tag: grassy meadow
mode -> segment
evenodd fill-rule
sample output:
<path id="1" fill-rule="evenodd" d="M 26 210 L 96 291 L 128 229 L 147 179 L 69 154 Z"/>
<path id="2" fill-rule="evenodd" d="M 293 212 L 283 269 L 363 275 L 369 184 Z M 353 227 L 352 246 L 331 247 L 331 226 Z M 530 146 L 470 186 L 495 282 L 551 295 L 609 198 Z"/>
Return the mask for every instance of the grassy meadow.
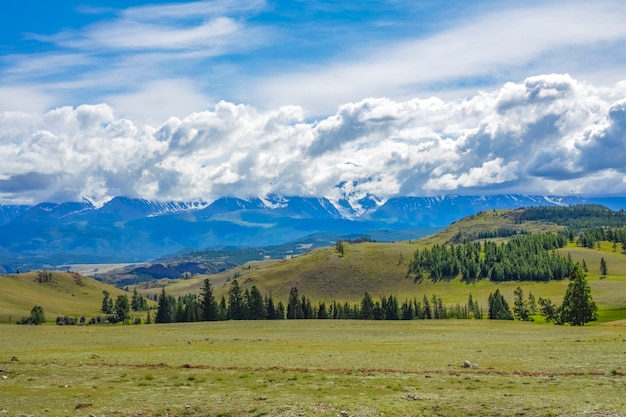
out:
<path id="1" fill-rule="evenodd" d="M 476 321 L 418 321 L 402 322 L 287 320 L 283 321 L 227 322 L 138 326 L 1 326 L 0 351 L 0 407 L 8 416 L 31 415 L 70 416 L 432 416 L 623 416 L 626 409 L 626 326 L 610 325 L 575 327 L 516 322 Z M 478 369 L 462 369 L 465 359 L 478 364 Z"/>
<path id="2" fill-rule="evenodd" d="M 50 283 L 38 283 L 36 273 L 0 276 L 0 412 L 8 416 L 302 416 L 557 416 L 626 417 L 626 254 L 606 241 L 597 249 L 586 249 L 571 245 L 559 251 L 587 264 L 592 296 L 600 308 L 598 321 L 583 327 L 557 326 L 536 322 L 474 320 L 384 321 L 316 320 L 242 321 L 156 325 L 54 326 L 56 315 L 99 316 L 103 290 L 110 291 L 112 299 L 125 292 L 105 283 L 63 272 L 54 272 Z M 166 292 L 175 296 L 199 292 L 203 279 L 209 278 L 219 301 L 236 277 L 243 290 L 256 285 L 263 295 L 271 292 L 274 300 L 286 303 L 292 286 L 313 302 L 359 302 L 366 291 L 376 299 L 394 294 L 400 300 L 437 294 L 447 306 L 466 303 L 469 294 L 487 310 L 489 294 L 499 288 L 512 306 L 514 288 L 560 303 L 568 281 L 543 283 L 517 282 L 492 283 L 485 279 L 468 285 L 458 279 L 414 282 L 405 275 L 414 250 L 486 230 L 515 227 L 534 232 L 555 229 L 549 225 L 536 223 L 512 224 L 509 212 L 483 212 L 457 222 L 436 235 L 415 241 L 384 243 L 345 243 L 343 255 L 329 246 L 292 259 L 255 262 L 215 275 L 172 281 L 161 281 L 136 287 L 144 295 L 158 294 L 166 283 Z M 43 307 L 50 324 L 42 326 L 8 325 L 27 315 L 35 304 Z M 600 259 L 605 258 L 609 274 L 600 276 Z M 478 369 L 460 367 L 466 359 L 479 365 Z"/>

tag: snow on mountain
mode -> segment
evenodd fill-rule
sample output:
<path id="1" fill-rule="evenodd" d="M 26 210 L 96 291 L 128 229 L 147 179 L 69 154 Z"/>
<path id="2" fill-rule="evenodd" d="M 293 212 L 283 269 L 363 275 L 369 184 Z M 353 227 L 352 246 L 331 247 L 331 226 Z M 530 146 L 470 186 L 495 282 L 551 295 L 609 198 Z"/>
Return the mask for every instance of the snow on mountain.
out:
<path id="1" fill-rule="evenodd" d="M 271 195 L 246 199 L 224 197 L 210 203 L 200 202 L 160 202 L 122 197 L 117 197 L 98 207 L 88 201 L 57 204 L 44 203 L 33 206 L 0 206 L 0 266 L 9 265 L 23 269 L 19 259 L 39 259 L 43 256 L 52 257 L 57 264 L 76 263 L 138 262 L 170 254 L 180 250 L 226 246 L 251 247 L 275 245 L 297 240 L 309 235 L 329 233 L 346 236 L 365 235 L 383 230 L 391 241 L 407 236 L 401 232 L 411 229 L 432 229 L 442 228 L 465 216 L 487 210 L 545 205 L 601 204 L 613 210 L 626 210 L 626 197 L 585 198 L 576 196 L 497 195 L 481 196 L 444 195 L 429 197 L 396 197 L 384 200 L 369 194 L 351 203 L 346 199 L 333 200 L 321 197 L 281 196 Z"/>

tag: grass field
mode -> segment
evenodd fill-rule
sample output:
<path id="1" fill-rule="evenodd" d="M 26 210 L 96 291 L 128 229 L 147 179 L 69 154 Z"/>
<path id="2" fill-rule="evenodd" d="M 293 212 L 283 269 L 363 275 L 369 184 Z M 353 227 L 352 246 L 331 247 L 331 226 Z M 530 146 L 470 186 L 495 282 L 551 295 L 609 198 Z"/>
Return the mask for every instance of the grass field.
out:
<path id="1" fill-rule="evenodd" d="M 386 322 L 352 321 L 288 321 L 230 322 L 137 326 L 0 326 L 0 376 L 0 409 L 8 416 L 30 415 L 69 416 L 492 416 L 624 416 L 626 408 L 626 325 L 572 327 L 516 322 L 471 321 L 436 321 Z M 465 359 L 477 363 L 480 369 L 460 368 Z"/>

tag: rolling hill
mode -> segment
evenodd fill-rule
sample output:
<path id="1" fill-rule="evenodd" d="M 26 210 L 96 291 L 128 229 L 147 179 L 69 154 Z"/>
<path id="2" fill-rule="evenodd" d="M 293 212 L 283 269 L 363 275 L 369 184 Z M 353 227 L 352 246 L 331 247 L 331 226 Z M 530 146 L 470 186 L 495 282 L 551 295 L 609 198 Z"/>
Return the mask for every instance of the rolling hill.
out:
<path id="1" fill-rule="evenodd" d="M 115 287 L 90 278 L 67 272 L 51 272 L 47 282 L 41 282 L 38 272 L 30 272 L 20 274 L 0 275 L 0 285 L 2 292 L 0 299 L 0 323 L 16 322 L 23 317 L 28 316 L 33 306 L 38 305 L 43 307 L 48 321 L 53 322 L 57 316 L 72 316 L 78 318 L 82 316 L 91 317 L 102 315 L 100 311 L 104 290 L 108 291 L 113 299 L 125 292 Z"/>
<path id="2" fill-rule="evenodd" d="M 560 301 L 567 286 L 567 281 L 533 282 L 502 282 L 497 284 L 485 279 L 469 284 L 461 282 L 459 278 L 434 282 L 426 279 L 418 283 L 406 278 L 408 264 L 415 250 L 438 244 L 449 243 L 459 239 L 476 236 L 481 232 L 495 232 L 504 228 L 533 233 L 562 230 L 564 226 L 538 221 L 519 222 L 518 216 L 521 210 L 483 212 L 457 221 L 441 232 L 423 239 L 390 243 L 365 242 L 344 244 L 344 254 L 338 253 L 334 246 L 324 247 L 292 259 L 252 262 L 215 275 L 199 276 L 184 280 L 165 280 L 139 285 L 139 292 L 148 295 L 155 295 L 164 284 L 168 294 L 177 295 L 199 292 L 203 279 L 209 277 L 217 298 L 226 297 L 232 280 L 236 278 L 243 290 L 256 286 L 262 294 L 272 294 L 275 299 L 287 301 L 291 287 L 297 287 L 300 295 L 310 298 L 313 303 L 339 301 L 358 304 L 366 291 L 376 299 L 381 296 L 395 295 L 400 301 L 416 297 L 420 299 L 425 295 L 430 298 L 434 294 L 441 297 L 446 305 L 464 304 L 470 294 L 486 309 L 489 294 L 497 288 L 512 302 L 514 289 L 520 285 L 526 294 L 532 292 L 536 298 L 542 297 Z M 594 298 L 601 310 L 601 321 L 626 319 L 626 255 L 619 251 L 613 252 L 612 245 L 605 243 L 598 249 L 585 249 L 571 244 L 559 251 L 571 255 L 574 261 L 585 261 L 591 267 L 588 276 Z M 598 265 L 602 256 L 607 260 L 610 272 L 606 277 L 600 278 Z"/>
<path id="3" fill-rule="evenodd" d="M 567 286 L 567 281 L 533 282 L 502 282 L 497 284 L 485 279 L 469 284 L 461 282 L 459 278 L 433 282 L 427 279 L 416 283 L 406 277 L 409 263 L 416 249 L 468 239 L 475 239 L 483 233 L 502 231 L 532 233 L 563 230 L 563 226 L 539 220 L 519 221 L 524 209 L 517 210 L 485 211 L 458 220 L 440 232 L 426 238 L 395 242 L 375 242 L 357 239 L 344 242 L 344 253 L 339 253 L 334 245 L 315 249 L 302 255 L 286 259 L 271 259 L 251 262 L 211 275 L 197 275 L 187 279 L 170 280 L 166 279 L 140 283 L 137 287 L 140 293 L 146 296 L 155 296 L 164 285 L 167 293 L 176 296 L 199 292 L 204 279 L 208 278 L 212 283 L 217 300 L 226 295 L 233 279 L 237 279 L 243 290 L 256 286 L 263 295 L 271 294 L 276 301 L 286 302 L 291 288 L 297 287 L 300 295 L 309 298 L 313 303 L 333 301 L 359 303 L 366 291 L 376 300 L 381 296 L 394 295 L 401 302 L 407 299 L 440 296 L 446 305 L 465 304 L 470 293 L 486 309 L 488 295 L 498 288 L 511 303 L 515 287 L 521 286 L 526 294 L 530 293 L 559 302 Z M 112 286 L 92 279 L 65 272 L 54 272 L 52 283 L 40 283 L 35 272 L 0 276 L 3 295 L 0 301 L 0 322 L 16 321 L 29 313 L 33 305 L 42 305 L 50 321 L 57 315 L 88 316 L 99 315 L 103 289 L 109 291 L 113 298 L 124 292 Z M 574 261 L 585 261 L 589 268 L 588 277 L 594 299 L 600 308 L 600 322 L 626 320 L 626 254 L 614 249 L 611 243 L 604 242 L 592 249 L 579 247 L 572 244 L 558 251 L 570 254 Z M 605 277 L 600 276 L 599 265 L 601 257 L 607 261 L 609 272 Z M 499 242 L 507 238 L 494 238 Z"/>

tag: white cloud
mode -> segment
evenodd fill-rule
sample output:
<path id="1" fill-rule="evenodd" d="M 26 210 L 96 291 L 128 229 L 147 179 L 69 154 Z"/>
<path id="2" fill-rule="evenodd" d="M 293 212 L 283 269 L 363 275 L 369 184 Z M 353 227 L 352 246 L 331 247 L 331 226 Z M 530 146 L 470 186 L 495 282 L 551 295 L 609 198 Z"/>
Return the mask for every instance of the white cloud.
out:
<path id="1" fill-rule="evenodd" d="M 626 153 L 623 139 L 626 132 L 626 105 L 622 83 L 610 90 L 578 81 L 567 75 L 554 74 L 530 77 L 520 84 L 508 83 L 493 92 L 483 92 L 464 100 L 414 99 L 403 101 L 375 98 L 345 104 L 332 116 L 311 122 L 301 107 L 287 106 L 265 111 L 221 101 L 209 110 L 171 118 L 159 126 L 145 126 L 142 116 L 133 115 L 132 108 L 157 99 L 139 95 L 137 102 L 119 100 L 122 111 L 106 104 L 56 108 L 40 115 L 14 112 L 0 112 L 0 158 L 4 161 L 0 169 L 0 202 L 80 199 L 86 197 L 100 202 L 118 194 L 164 200 L 212 200 L 223 195 L 250 196 L 273 194 L 319 196 L 356 201 L 371 194 L 385 199 L 397 195 L 432 195 L 452 192 L 468 194 L 502 192 L 541 193 L 626 194 Z M 188 86 L 185 97 L 194 100 L 193 89 Z M 174 81 L 169 91 L 175 91 L 178 84 Z"/>

